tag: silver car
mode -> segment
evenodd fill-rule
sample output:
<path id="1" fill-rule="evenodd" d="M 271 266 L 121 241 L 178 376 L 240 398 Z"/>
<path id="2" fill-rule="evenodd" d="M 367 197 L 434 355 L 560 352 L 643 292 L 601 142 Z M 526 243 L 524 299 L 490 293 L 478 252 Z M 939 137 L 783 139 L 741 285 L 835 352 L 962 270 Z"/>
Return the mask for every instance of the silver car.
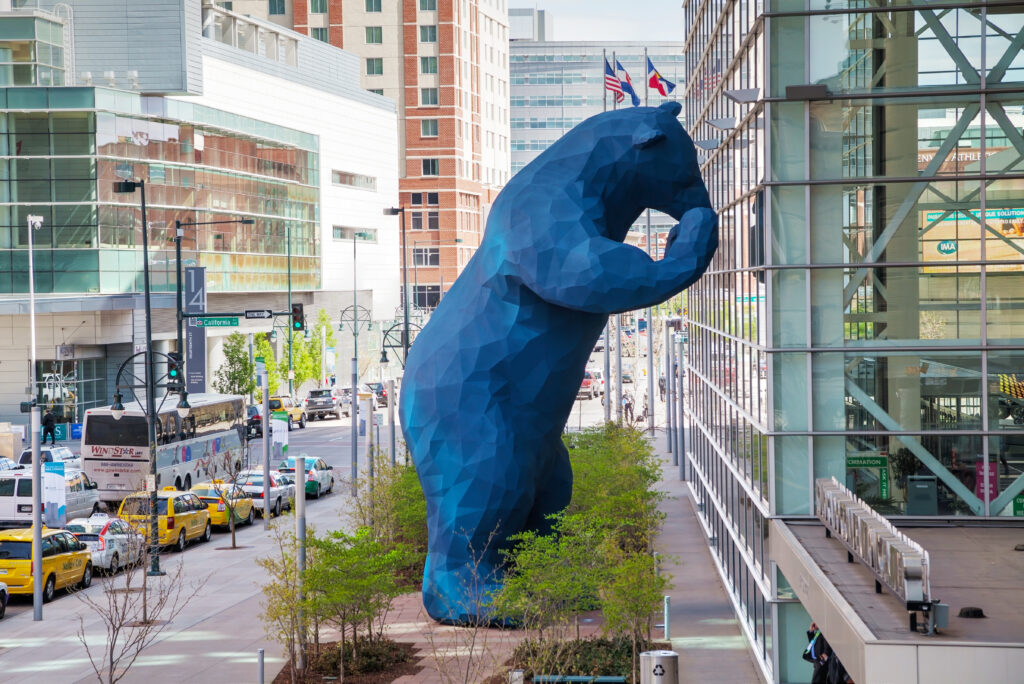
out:
<path id="1" fill-rule="evenodd" d="M 269 507 L 264 500 L 264 476 L 262 468 L 243 471 L 239 473 L 236 483 L 252 497 L 254 507 L 263 515 L 268 508 L 272 516 L 279 516 L 284 509 L 290 506 L 294 496 L 294 485 L 286 483 L 280 480 L 280 474 L 272 469 L 269 484 Z"/>
<path id="2" fill-rule="evenodd" d="M 67 523 L 66 529 L 73 534 L 89 548 L 92 554 L 92 563 L 94 568 L 102 568 L 109 572 L 114 572 L 123 567 L 139 562 L 145 546 L 145 537 L 125 521 L 119 518 L 109 516 L 104 513 L 98 513 L 86 518 L 76 518 Z"/>

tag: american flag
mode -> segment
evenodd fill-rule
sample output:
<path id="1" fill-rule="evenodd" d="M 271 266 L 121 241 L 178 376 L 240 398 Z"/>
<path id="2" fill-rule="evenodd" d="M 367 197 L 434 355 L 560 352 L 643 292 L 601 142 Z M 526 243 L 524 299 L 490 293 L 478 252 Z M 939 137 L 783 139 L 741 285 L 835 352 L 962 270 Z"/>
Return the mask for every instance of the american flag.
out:
<path id="1" fill-rule="evenodd" d="M 710 73 L 706 72 L 701 79 L 698 92 L 702 95 L 708 94 L 720 84 L 722 78 L 721 67 L 721 59 L 716 57 L 713 68 Z"/>
<path id="2" fill-rule="evenodd" d="M 625 98 L 621 82 L 606 59 L 605 62 L 605 89 L 614 93 L 616 102 L 621 103 Z"/>

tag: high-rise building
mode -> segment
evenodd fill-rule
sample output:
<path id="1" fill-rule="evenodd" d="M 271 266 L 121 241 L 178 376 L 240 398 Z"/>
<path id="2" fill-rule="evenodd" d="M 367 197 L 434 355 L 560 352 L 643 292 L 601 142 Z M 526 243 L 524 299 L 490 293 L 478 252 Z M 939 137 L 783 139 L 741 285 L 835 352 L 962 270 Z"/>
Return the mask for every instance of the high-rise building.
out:
<path id="1" fill-rule="evenodd" d="M 686 116 L 721 225 L 721 245 L 707 274 L 688 291 L 687 479 L 740 623 L 768 682 L 810 682 L 811 666 L 802 660 L 809 622 L 817 623 L 856 682 L 1003 680 L 1021 665 L 1019 629 L 1004 621 L 1021 608 L 1014 592 L 984 594 L 1012 562 L 1013 533 L 1001 536 L 1000 527 L 1024 516 L 1024 351 L 1024 136 L 1024 14 L 1020 7 L 966 3 L 935 10 L 916 5 L 821 2 L 760 4 L 733 0 L 716 3 L 685 2 Z M 930 552 L 933 595 L 953 604 L 946 636 L 925 636 L 907 629 L 908 613 L 893 596 L 876 596 L 870 572 L 855 572 L 838 540 L 826 538 L 815 517 L 814 480 L 834 476 Z M 963 602 L 986 607 L 988 626 L 955 617 Z"/>
<path id="2" fill-rule="evenodd" d="M 398 227 L 381 210 L 394 204 L 398 191 L 396 114 L 393 102 L 359 87 L 359 58 L 269 23 L 241 16 L 199 0 L 154 0 L 138 15 L 113 2 L 72 2 L 19 3 L 0 15 L 4 38 L 0 45 L 0 158 L 4 174 L 0 209 L 0 416 L 23 422 L 17 411 L 28 382 L 28 215 L 42 217 L 42 227 L 33 232 L 37 335 L 36 400 L 54 405 L 58 418 L 78 423 L 85 409 L 110 403 L 119 364 L 146 344 L 143 303 L 142 217 L 139 194 L 115 194 L 113 181 L 127 179 L 145 181 L 153 301 L 152 338 L 155 352 L 172 352 L 176 345 L 176 222 L 207 224 L 184 226 L 181 263 L 206 268 L 206 305 L 210 313 L 263 309 L 288 312 L 288 299 L 303 303 L 308 316 L 323 306 L 333 322 L 359 289 L 359 302 L 379 319 L 392 317 L 400 299 L 395 277 L 400 255 Z M 207 329 L 207 358 L 192 358 L 209 381 L 222 361 L 222 343 L 230 332 L 271 332 L 274 321 L 241 319 L 236 326 Z M 362 270 L 354 284 L 352 252 L 356 241 Z M 338 356 L 352 349 L 349 337 L 339 336 Z M 282 356 L 288 335 L 283 323 L 277 344 Z"/>
<path id="3" fill-rule="evenodd" d="M 553 19 L 547 11 L 534 8 L 509 8 L 509 20 L 510 40 L 514 41 L 518 40 L 541 41 L 553 40 Z"/>
<path id="4" fill-rule="evenodd" d="M 554 41 L 550 40 L 512 40 L 510 71 L 511 87 L 510 113 L 511 119 L 511 173 L 516 173 L 570 129 L 588 117 L 616 107 L 633 106 L 628 98 L 616 105 L 612 93 L 605 91 L 603 54 L 611 62 L 616 59 L 626 70 L 642 104 L 645 98 L 647 68 L 644 58 L 644 50 L 661 75 L 677 85 L 675 91 L 665 96 L 650 88 L 645 99 L 653 107 L 667 100 L 682 99 L 684 77 L 682 43 L 668 42 L 635 43 L 631 42 L 608 42 Z M 675 221 L 663 214 L 651 212 L 652 232 L 663 240 Z M 630 236 L 632 242 L 643 244 L 646 234 L 646 216 L 641 216 Z M 550 22 L 550 15 L 537 20 Z M 540 16 L 545 13 L 527 10 Z"/>
<path id="5" fill-rule="evenodd" d="M 478 247 L 490 205 L 508 177 L 508 14 L 505 0 L 283 0 L 276 2 L 245 0 L 232 3 L 239 12 L 261 16 L 356 54 L 362 59 L 362 87 L 393 99 L 398 105 L 401 153 L 400 203 L 406 209 L 408 278 L 414 307 L 431 310 Z"/>

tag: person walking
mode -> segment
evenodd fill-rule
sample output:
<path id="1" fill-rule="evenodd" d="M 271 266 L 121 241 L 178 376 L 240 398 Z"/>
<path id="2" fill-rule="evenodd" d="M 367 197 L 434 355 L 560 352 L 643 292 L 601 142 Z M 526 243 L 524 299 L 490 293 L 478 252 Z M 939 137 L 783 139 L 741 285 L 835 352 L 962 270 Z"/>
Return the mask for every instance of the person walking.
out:
<path id="1" fill-rule="evenodd" d="M 633 410 L 633 401 L 631 395 L 627 393 L 623 397 L 623 410 L 625 419 L 628 423 L 632 423 L 634 419 Z"/>
<path id="2" fill-rule="evenodd" d="M 55 427 L 56 421 L 51 409 L 47 409 L 47 410 L 43 417 L 42 422 L 43 431 L 42 444 L 46 444 L 47 435 L 51 440 L 51 444 L 55 445 Z"/>
<path id="3" fill-rule="evenodd" d="M 803 659 L 811 663 L 813 668 L 812 673 L 811 684 L 828 684 L 828 660 L 831 650 L 816 624 L 812 621 L 807 632 L 808 643 L 802 655 Z"/>
<path id="4" fill-rule="evenodd" d="M 662 373 L 659 378 L 658 382 L 660 395 L 660 400 L 663 401 L 665 400 L 666 388 L 666 379 L 664 374 Z"/>

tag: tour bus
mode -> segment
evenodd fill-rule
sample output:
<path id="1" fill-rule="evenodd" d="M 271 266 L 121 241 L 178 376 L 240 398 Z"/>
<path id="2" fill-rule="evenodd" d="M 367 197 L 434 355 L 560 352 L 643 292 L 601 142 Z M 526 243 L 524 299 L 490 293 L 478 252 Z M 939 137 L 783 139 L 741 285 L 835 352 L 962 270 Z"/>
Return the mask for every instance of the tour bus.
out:
<path id="1" fill-rule="evenodd" d="M 188 398 L 191 408 L 186 418 L 179 417 L 176 408 L 178 398 L 172 395 L 157 400 L 156 445 L 156 490 L 169 486 L 186 491 L 197 483 L 231 476 L 241 470 L 243 458 L 243 436 L 246 414 L 245 399 L 239 396 L 215 394 L 190 394 Z M 150 470 L 150 455 L 146 415 L 137 402 L 125 403 L 125 413 L 118 421 L 114 419 L 109 406 L 86 410 L 83 423 L 81 460 L 83 471 L 98 484 L 99 497 L 106 502 L 119 502 L 131 493 L 145 489 Z"/>

